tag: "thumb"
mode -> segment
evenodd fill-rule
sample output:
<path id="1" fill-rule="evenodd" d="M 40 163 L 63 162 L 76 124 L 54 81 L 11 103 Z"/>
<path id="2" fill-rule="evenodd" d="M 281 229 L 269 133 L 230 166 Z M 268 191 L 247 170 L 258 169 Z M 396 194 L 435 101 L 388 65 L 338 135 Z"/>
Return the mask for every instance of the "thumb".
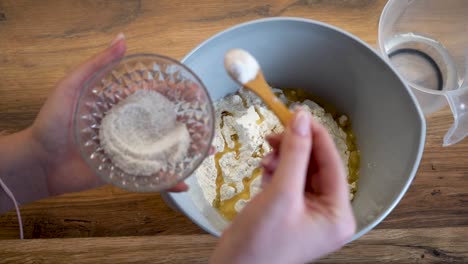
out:
<path id="1" fill-rule="evenodd" d="M 309 112 L 302 109 L 295 113 L 295 114 L 284 132 L 280 148 L 279 157 L 279 163 L 272 180 L 272 185 L 279 189 L 289 193 L 303 194 L 304 190 L 312 146 L 311 127 L 311 116 Z"/>

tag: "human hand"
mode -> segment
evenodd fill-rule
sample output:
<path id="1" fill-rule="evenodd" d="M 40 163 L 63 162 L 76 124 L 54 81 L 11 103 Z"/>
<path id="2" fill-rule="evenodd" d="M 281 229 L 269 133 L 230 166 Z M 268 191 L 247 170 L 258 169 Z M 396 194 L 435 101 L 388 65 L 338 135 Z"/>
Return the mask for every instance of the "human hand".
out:
<path id="1" fill-rule="evenodd" d="M 270 137 L 269 142 L 275 150 L 264 159 L 263 191 L 253 198 L 239 214 L 223 234 L 219 243 L 211 259 L 211 263 L 302 263 L 309 262 L 338 249 L 350 239 L 355 231 L 355 221 L 349 200 L 344 167 L 332 139 L 325 128 L 311 117 L 307 111 L 299 110 L 283 134 Z"/>
<path id="2" fill-rule="evenodd" d="M 43 170 L 46 176 L 48 189 L 50 195 L 55 195 L 70 192 L 74 192 L 100 186 L 104 183 L 97 177 L 81 157 L 78 150 L 73 141 L 72 120 L 74 108 L 79 95 L 80 90 L 84 84 L 94 73 L 107 64 L 122 57 L 125 53 L 126 49 L 126 42 L 123 34 L 119 34 L 109 47 L 103 51 L 79 66 L 59 82 L 54 92 L 50 95 L 30 129 L 30 134 L 39 155 Z M 188 189 L 187 185 L 183 182 L 168 191 L 184 191 Z"/>

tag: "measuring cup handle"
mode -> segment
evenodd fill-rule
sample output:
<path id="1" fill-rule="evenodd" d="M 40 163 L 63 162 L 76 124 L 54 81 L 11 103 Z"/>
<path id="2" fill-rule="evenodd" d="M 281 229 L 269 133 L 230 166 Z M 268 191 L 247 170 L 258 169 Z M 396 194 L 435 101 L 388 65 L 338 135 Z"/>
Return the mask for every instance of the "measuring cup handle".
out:
<path id="1" fill-rule="evenodd" d="M 450 107 L 453 114 L 454 122 L 452 126 L 448 131 L 444 137 L 443 146 L 447 146 L 455 144 L 459 142 L 465 138 L 468 134 L 468 86 L 465 86 L 458 89 L 449 91 L 445 93 L 447 99 Z"/>

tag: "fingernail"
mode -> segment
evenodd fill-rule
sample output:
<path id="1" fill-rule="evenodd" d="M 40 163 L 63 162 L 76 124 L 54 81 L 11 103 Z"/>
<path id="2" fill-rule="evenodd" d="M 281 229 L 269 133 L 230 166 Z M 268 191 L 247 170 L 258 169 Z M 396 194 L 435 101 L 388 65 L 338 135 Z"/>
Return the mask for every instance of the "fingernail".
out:
<path id="1" fill-rule="evenodd" d="M 305 136 L 309 135 L 310 131 L 310 121 L 309 116 L 307 112 L 303 110 L 299 110 L 295 116 L 293 121 L 292 128 L 293 132 L 300 136 Z"/>
<path id="2" fill-rule="evenodd" d="M 124 39 L 125 39 L 125 35 L 123 33 L 119 33 L 114 40 L 110 43 L 109 47 L 111 47 L 121 40 Z"/>

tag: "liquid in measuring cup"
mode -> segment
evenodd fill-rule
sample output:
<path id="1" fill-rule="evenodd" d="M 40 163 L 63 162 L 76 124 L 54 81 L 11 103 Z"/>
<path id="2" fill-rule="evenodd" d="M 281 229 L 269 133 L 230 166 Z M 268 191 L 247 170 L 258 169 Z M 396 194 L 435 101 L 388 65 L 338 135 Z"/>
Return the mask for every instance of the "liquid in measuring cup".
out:
<path id="1" fill-rule="evenodd" d="M 460 82 L 455 61 L 447 49 L 439 42 L 433 39 L 414 33 L 404 33 L 395 36 L 384 43 L 384 50 L 391 64 L 395 69 L 404 79 L 411 88 L 423 110 L 426 114 L 434 112 L 442 108 L 446 103 L 443 91 L 453 90 L 458 88 Z"/>
<path id="2" fill-rule="evenodd" d="M 458 142 L 468 135 L 468 112 L 466 108 L 468 101 L 468 50 L 468 21 L 466 17 L 468 13 L 468 0 L 452 0 L 448 1 L 432 0 L 389 0 L 383 9 L 379 24 L 379 47 L 385 58 L 402 78 L 415 96 L 422 111 L 427 115 L 438 111 L 448 103 L 453 114 L 454 122 L 444 138 L 443 145 L 448 146 Z"/>

